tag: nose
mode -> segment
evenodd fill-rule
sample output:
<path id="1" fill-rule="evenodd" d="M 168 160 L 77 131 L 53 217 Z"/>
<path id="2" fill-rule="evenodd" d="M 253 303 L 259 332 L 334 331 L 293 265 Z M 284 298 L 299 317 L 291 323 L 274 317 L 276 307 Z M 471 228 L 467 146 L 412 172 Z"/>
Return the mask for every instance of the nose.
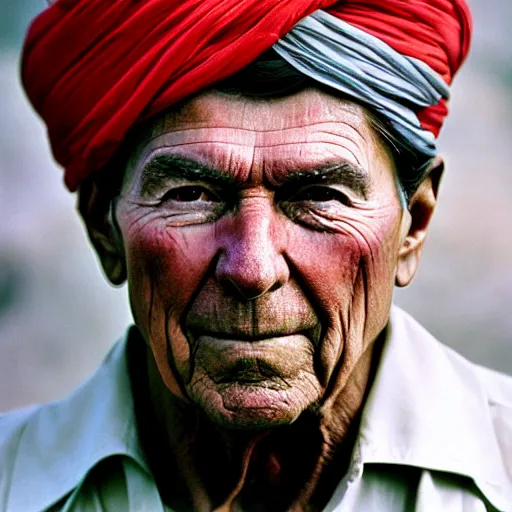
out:
<path id="1" fill-rule="evenodd" d="M 246 301 L 250 301 L 279 288 L 289 280 L 289 269 L 281 248 L 283 241 L 278 232 L 279 218 L 272 205 L 263 200 L 253 200 L 255 204 L 241 205 L 221 234 L 221 249 L 215 272 L 216 279 L 231 293 Z"/>

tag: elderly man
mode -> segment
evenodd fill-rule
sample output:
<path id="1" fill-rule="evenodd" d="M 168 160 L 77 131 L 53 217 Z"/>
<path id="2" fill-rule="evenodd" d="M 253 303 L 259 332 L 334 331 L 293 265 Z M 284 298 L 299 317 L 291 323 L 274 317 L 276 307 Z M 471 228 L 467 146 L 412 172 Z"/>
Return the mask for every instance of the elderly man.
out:
<path id="1" fill-rule="evenodd" d="M 79 191 L 79 208 L 107 277 L 114 285 L 127 281 L 135 324 L 113 349 L 99 370 L 84 386 L 62 401 L 5 416 L 0 421 L 2 466 L 0 509 L 10 511 L 212 511 L 481 511 L 512 511 L 512 379 L 473 365 L 437 342 L 405 313 L 391 306 L 394 285 L 406 286 L 414 276 L 436 200 L 443 165 L 434 142 L 444 118 L 451 80 L 467 53 L 471 29 L 468 9 L 462 0 L 366 0 L 362 1 L 278 0 L 59 0 L 36 19 L 28 34 L 22 65 L 23 83 L 34 106 L 46 122 L 55 157 L 64 167 L 67 187 Z"/>

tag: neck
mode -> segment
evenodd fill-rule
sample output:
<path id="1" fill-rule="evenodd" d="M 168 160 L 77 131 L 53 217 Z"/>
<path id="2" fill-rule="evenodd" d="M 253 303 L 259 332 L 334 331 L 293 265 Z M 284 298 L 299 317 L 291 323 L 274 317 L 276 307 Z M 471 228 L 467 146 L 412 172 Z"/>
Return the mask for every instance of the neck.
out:
<path id="1" fill-rule="evenodd" d="M 357 433 L 361 408 L 372 376 L 372 362 L 379 358 L 372 346 L 361 360 L 343 389 L 329 405 L 305 411 L 293 424 L 268 430 L 248 431 L 222 428 L 214 424 L 197 408 L 173 396 L 164 386 L 148 349 L 146 355 L 147 369 L 143 376 L 140 368 L 132 368 L 132 381 L 137 384 L 146 382 L 134 395 L 141 441 L 163 500 L 175 510 L 193 510 L 198 512 L 275 510 L 312 511 L 324 508 L 347 469 Z M 140 354 L 131 361 L 141 362 Z M 138 348 L 143 347 L 142 339 L 137 341 Z"/>

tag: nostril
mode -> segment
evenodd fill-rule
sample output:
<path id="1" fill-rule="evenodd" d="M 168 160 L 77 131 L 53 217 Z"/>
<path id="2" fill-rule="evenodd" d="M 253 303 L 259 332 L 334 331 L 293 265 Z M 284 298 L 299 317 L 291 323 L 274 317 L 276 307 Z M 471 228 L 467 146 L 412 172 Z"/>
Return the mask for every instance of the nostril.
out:
<path id="1" fill-rule="evenodd" d="M 260 286 L 242 286 L 233 280 L 228 278 L 224 283 L 229 283 L 228 289 L 229 287 L 233 293 L 239 298 L 241 297 L 244 301 L 249 301 L 254 300 L 264 295 L 269 292 L 279 288 L 280 287 L 279 283 L 275 283 L 271 286 L 266 287 Z"/>
<path id="2" fill-rule="evenodd" d="M 272 292 L 277 290 L 281 287 L 282 283 L 278 282 L 275 282 L 268 291 L 268 292 Z"/>

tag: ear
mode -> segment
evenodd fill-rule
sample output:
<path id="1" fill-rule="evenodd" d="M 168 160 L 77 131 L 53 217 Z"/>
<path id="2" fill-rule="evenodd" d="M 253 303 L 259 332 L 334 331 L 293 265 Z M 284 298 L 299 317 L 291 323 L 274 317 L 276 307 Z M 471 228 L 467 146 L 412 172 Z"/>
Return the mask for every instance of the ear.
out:
<path id="1" fill-rule="evenodd" d="M 440 182 L 444 169 L 444 161 L 440 156 L 436 156 L 431 165 L 429 172 L 409 201 L 409 207 L 408 212 L 410 219 L 410 225 L 401 248 L 398 255 L 398 259 L 395 282 L 397 286 L 403 287 L 408 285 L 412 280 L 418 267 L 426 236 L 437 202 L 438 191 Z"/>
<path id="2" fill-rule="evenodd" d="M 80 187 L 78 199 L 78 210 L 84 222 L 91 242 L 95 249 L 107 279 L 114 285 L 122 285 L 126 279 L 126 268 L 122 238 L 120 231 L 115 218 L 115 201 L 100 190 L 94 180 L 89 180 Z"/>

